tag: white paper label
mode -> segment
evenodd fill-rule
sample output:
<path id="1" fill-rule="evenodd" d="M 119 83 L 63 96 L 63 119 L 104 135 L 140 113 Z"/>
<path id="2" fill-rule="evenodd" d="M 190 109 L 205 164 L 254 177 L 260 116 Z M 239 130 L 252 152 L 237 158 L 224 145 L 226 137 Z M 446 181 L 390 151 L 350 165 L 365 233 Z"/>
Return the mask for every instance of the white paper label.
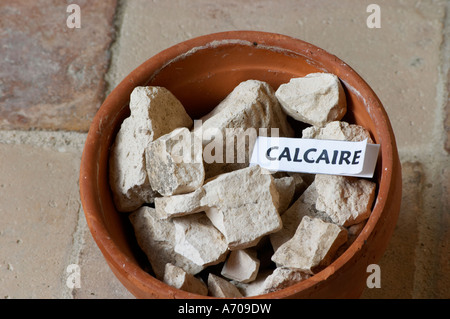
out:
<path id="1" fill-rule="evenodd" d="M 250 165 L 258 165 L 271 171 L 276 171 L 299 172 L 317 174 L 326 174 L 352 176 L 371 178 L 373 175 L 378 155 L 380 145 L 376 144 L 368 144 L 366 140 L 359 142 L 354 142 L 334 140 L 327 140 L 311 139 L 270 137 L 260 136 L 256 139 L 251 158 Z"/>

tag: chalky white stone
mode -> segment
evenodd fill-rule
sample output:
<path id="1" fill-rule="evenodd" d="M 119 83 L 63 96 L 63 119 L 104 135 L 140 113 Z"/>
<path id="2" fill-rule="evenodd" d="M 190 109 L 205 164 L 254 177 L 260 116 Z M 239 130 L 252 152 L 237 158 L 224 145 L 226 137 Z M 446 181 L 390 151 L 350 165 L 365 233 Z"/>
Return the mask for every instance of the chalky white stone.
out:
<path id="1" fill-rule="evenodd" d="M 281 217 L 283 226 L 281 230 L 269 235 L 271 244 L 274 251 L 276 251 L 280 246 L 293 237 L 301 221 L 304 216 L 323 218 L 324 221 L 331 222 L 331 218 L 323 212 L 317 210 L 315 206 L 317 198 L 317 193 L 315 185 L 313 181 L 311 184 L 304 192 L 289 208 Z"/>
<path id="2" fill-rule="evenodd" d="M 293 237 L 278 248 L 271 259 L 279 266 L 297 269 L 309 274 L 313 274 L 329 265 L 339 247 L 347 241 L 347 231 L 345 228 L 332 223 L 328 223 L 318 218 L 311 218 L 308 216 L 304 216 Z"/>
<path id="3" fill-rule="evenodd" d="M 229 281 L 216 275 L 209 273 L 208 278 L 208 289 L 212 297 L 227 298 L 239 298 L 243 297 L 241 293 L 237 287 Z"/>
<path id="4" fill-rule="evenodd" d="M 270 276 L 266 278 L 262 286 L 262 290 L 261 294 L 264 294 L 277 291 L 288 287 L 294 284 L 302 281 L 312 276 L 300 270 L 292 268 L 277 267 Z"/>
<path id="5" fill-rule="evenodd" d="M 205 174 L 202 157 L 201 140 L 195 141 L 195 135 L 190 133 L 189 129 L 183 127 L 175 129 L 171 132 L 160 137 L 151 143 L 146 151 L 146 167 L 152 189 L 164 196 L 187 193 L 191 192 L 203 185 Z"/>
<path id="6" fill-rule="evenodd" d="M 109 179 L 116 209 L 123 212 L 131 212 L 146 203 L 152 203 L 154 198 L 159 195 L 151 187 L 146 168 L 145 151 L 151 142 L 178 127 L 191 127 L 193 122 L 178 99 L 173 94 L 163 87 L 136 87 L 132 92 L 130 98 L 130 116 L 123 121 L 116 137 L 110 153 L 109 166 Z"/>
<path id="7" fill-rule="evenodd" d="M 256 256 L 256 252 L 247 250 L 236 250 L 231 252 L 222 269 L 221 275 L 229 279 L 243 283 L 247 283 L 255 280 L 259 269 L 260 263 Z"/>
<path id="8" fill-rule="evenodd" d="M 165 264 L 165 270 L 163 280 L 163 282 L 175 288 L 192 293 L 206 296 L 208 293 L 208 289 L 205 283 L 201 280 L 190 274 L 186 272 L 181 268 L 169 263 Z"/>
<path id="9" fill-rule="evenodd" d="M 172 219 L 175 226 L 175 238 L 176 240 L 175 251 L 181 255 L 189 259 L 197 265 L 204 267 L 217 264 L 225 260 L 228 252 L 228 246 L 223 235 L 216 229 L 208 218 L 202 213 L 200 213 Z"/>
<path id="10" fill-rule="evenodd" d="M 135 234 L 138 244 L 147 257 L 157 278 L 162 280 L 166 263 L 171 263 L 183 269 L 187 272 L 194 275 L 202 271 L 204 267 L 197 265 L 189 259 L 180 254 L 175 251 L 175 226 L 171 219 L 159 219 L 156 215 L 155 208 L 144 206 L 129 214 L 129 218 L 133 226 Z"/>
<path id="11" fill-rule="evenodd" d="M 376 183 L 365 179 L 353 177 L 333 175 L 317 175 L 315 181 L 317 192 L 316 208 L 327 213 L 334 223 L 344 226 L 350 226 L 361 222 L 367 219 L 370 214 L 375 195 Z"/>
<path id="12" fill-rule="evenodd" d="M 322 126 L 332 121 L 342 119 L 346 112 L 347 108 L 345 93 L 339 79 L 336 75 L 328 73 L 312 73 L 303 77 L 297 78 L 293 78 L 287 83 L 280 85 L 275 94 L 279 101 L 284 111 L 294 119 L 313 125 Z"/>
<path id="13" fill-rule="evenodd" d="M 342 121 L 332 121 L 323 127 L 313 126 L 306 128 L 302 131 L 302 138 L 317 139 L 337 140 L 358 142 L 367 139 L 367 142 L 373 144 L 373 141 L 368 130 L 361 126 L 356 124 L 350 124 L 346 122 Z"/>

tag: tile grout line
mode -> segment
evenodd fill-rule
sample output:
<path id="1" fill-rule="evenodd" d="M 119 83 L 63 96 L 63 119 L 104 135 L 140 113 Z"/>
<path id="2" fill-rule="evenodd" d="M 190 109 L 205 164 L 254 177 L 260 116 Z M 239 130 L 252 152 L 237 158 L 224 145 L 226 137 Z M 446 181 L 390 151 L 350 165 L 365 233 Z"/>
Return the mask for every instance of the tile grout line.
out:
<path id="1" fill-rule="evenodd" d="M 84 238 L 86 233 L 89 231 L 81 202 L 79 202 L 78 219 L 76 228 L 73 234 L 73 241 L 71 253 L 69 259 L 69 264 L 79 265 L 80 258 L 85 242 Z M 111 84 L 107 79 L 109 73 L 114 64 L 113 61 L 113 48 L 116 44 L 120 33 L 120 29 L 123 21 L 123 3 L 121 0 L 117 0 L 116 9 L 113 20 L 114 32 L 114 37 L 108 49 L 109 53 L 109 58 L 108 67 L 103 76 L 106 84 L 104 91 L 104 98 L 106 98 L 109 93 Z M 70 288 L 66 282 L 68 275 L 66 272 L 62 277 L 62 297 L 66 299 L 75 299 L 76 288 Z M 83 270 L 80 268 L 80 289 L 83 285 Z M 83 142 L 86 138 L 88 134 L 83 134 Z M 80 147 L 80 142 L 76 144 Z M 84 142 L 83 143 L 84 148 Z"/>
<path id="2" fill-rule="evenodd" d="M 79 261 L 81 253 L 85 243 L 84 238 L 87 231 L 87 225 L 84 216 L 84 214 L 81 203 L 79 203 L 79 208 L 77 212 L 78 216 L 77 225 L 75 230 L 72 236 L 73 238 L 72 247 L 68 261 L 67 267 L 70 265 L 75 265 L 79 267 Z M 65 271 L 62 276 L 62 289 L 61 293 L 63 299 L 74 299 L 74 288 L 69 287 L 67 283 L 68 278 L 70 274 L 68 271 Z M 80 283 L 82 288 L 82 284 L 82 269 L 80 269 Z"/>
<path id="3" fill-rule="evenodd" d="M 117 0 L 116 9 L 113 21 L 114 35 L 108 50 L 109 50 L 109 61 L 107 69 L 104 75 L 105 87 L 106 85 L 105 92 L 105 99 L 109 93 L 114 89 L 113 85 L 114 85 L 111 74 L 115 72 L 115 57 L 114 53 L 115 49 L 120 43 L 121 31 L 124 19 L 125 11 L 125 1 L 121 0 Z"/>
<path id="4" fill-rule="evenodd" d="M 437 73 L 438 79 L 436 87 L 436 96 L 435 100 L 436 106 L 434 116 L 434 128 L 432 134 L 432 140 L 425 149 L 417 149 L 416 152 L 406 151 L 410 155 L 413 153 L 419 156 L 412 156 L 422 163 L 427 164 L 423 165 L 424 173 L 424 186 L 421 192 L 422 206 L 422 214 L 418 218 L 419 232 L 418 243 L 428 243 L 425 246 L 419 245 L 415 248 L 414 279 L 412 294 L 412 298 L 436 298 L 436 293 L 435 289 L 438 283 L 439 278 L 435 278 L 439 273 L 439 269 L 437 269 L 439 263 L 440 249 L 439 240 L 445 226 L 441 222 L 444 212 L 442 207 L 435 203 L 439 202 L 444 195 L 440 185 L 442 170 L 448 162 L 448 154 L 445 149 L 445 122 L 444 124 L 446 101 L 448 98 L 448 86 L 447 74 L 449 70 L 449 59 L 448 49 L 450 46 L 449 40 L 450 16 L 450 6 L 448 2 L 445 8 L 445 12 L 441 20 L 442 26 L 441 32 L 442 36 L 439 53 L 439 64 L 437 68 Z M 423 283 L 428 282 L 428 289 L 424 289 Z"/>

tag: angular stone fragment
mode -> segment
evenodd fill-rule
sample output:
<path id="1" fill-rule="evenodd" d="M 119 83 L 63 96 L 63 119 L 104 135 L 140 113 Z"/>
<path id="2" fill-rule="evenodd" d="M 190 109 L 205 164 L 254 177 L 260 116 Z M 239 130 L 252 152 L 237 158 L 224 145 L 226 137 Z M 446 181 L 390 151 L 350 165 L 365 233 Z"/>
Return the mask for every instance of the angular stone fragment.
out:
<path id="1" fill-rule="evenodd" d="M 371 212 L 371 208 L 375 197 L 376 184 L 375 183 L 365 179 L 353 177 L 332 175 L 317 175 L 315 181 L 317 192 L 316 208 L 325 212 L 336 224 L 344 226 L 349 226 L 363 221 L 368 218 Z"/>
<path id="2" fill-rule="evenodd" d="M 250 167 L 217 176 L 192 193 L 156 198 L 155 207 L 159 216 L 163 218 L 180 216 L 204 211 L 213 223 L 225 236 L 230 250 L 246 248 L 256 244 L 260 238 L 267 234 L 278 231 L 282 227 L 278 209 L 279 194 L 276 189 L 272 176 L 265 170 L 256 165 Z"/>
<path id="3" fill-rule="evenodd" d="M 130 212 L 138 208 L 145 203 L 151 203 L 157 194 L 151 187 L 146 168 L 145 151 L 153 140 L 179 127 L 191 127 L 193 122 L 181 104 L 171 92 L 161 87 L 136 87 L 130 97 L 130 115 L 122 124 L 111 150 L 109 166 L 110 172 L 110 183 L 116 207 L 119 211 Z"/>
<path id="4" fill-rule="evenodd" d="M 284 213 L 289 206 L 293 198 L 295 193 L 296 187 L 295 181 L 293 177 L 288 176 L 288 177 L 279 178 L 275 178 L 274 180 L 275 186 L 279 194 L 279 207 L 278 211 L 280 215 Z"/>
<path id="5" fill-rule="evenodd" d="M 323 126 L 329 122 L 342 119 L 347 110 L 345 93 L 338 77 L 333 74 L 325 73 L 312 73 L 300 78 L 293 78 L 287 83 L 280 85 L 275 94 L 285 112 L 295 119 L 312 125 Z"/>
<path id="6" fill-rule="evenodd" d="M 196 141 L 195 135 L 190 133 L 189 129 L 185 127 L 175 129 L 171 132 L 160 137 L 151 143 L 146 151 L 146 167 L 152 189 L 164 196 L 168 196 L 176 194 L 181 194 L 191 192 L 203 185 L 205 174 L 203 164 L 202 155 L 201 140 Z"/>
<path id="7" fill-rule="evenodd" d="M 281 217 L 283 226 L 280 231 L 270 234 L 270 241 L 275 252 L 280 246 L 293 237 L 301 221 L 304 216 L 317 217 L 323 219 L 324 221 L 331 222 L 329 216 L 324 213 L 317 210 L 315 205 L 317 198 L 317 193 L 315 183 L 313 182 L 304 192 L 289 208 Z"/>
<path id="8" fill-rule="evenodd" d="M 358 142 L 367 139 L 369 143 L 373 143 L 373 141 L 368 130 L 361 126 L 356 124 L 350 124 L 346 122 L 342 121 L 334 121 L 327 124 L 323 127 L 316 126 L 312 126 L 307 128 L 302 131 L 302 138 L 315 139 L 320 139 L 337 140 Z"/>
<path id="9" fill-rule="evenodd" d="M 261 294 L 264 294 L 277 291 L 288 287 L 294 284 L 302 281 L 309 278 L 311 275 L 297 269 L 281 267 L 277 267 L 270 276 L 266 278 L 262 286 Z"/>
<path id="10" fill-rule="evenodd" d="M 271 259 L 279 266 L 294 268 L 310 274 L 314 274 L 330 264 L 338 248 L 346 242 L 347 238 L 347 231 L 345 228 L 332 223 L 325 222 L 318 218 L 311 218 L 308 216 L 304 216 L 297 230 L 293 237 L 278 248 Z"/>
<path id="11" fill-rule="evenodd" d="M 208 218 L 204 213 L 200 213 L 172 219 L 175 226 L 175 236 L 176 240 L 175 251 L 189 259 L 196 264 L 204 267 L 217 264 L 225 260 L 228 252 L 228 246 L 223 235 L 216 229 Z"/>
<path id="12" fill-rule="evenodd" d="M 186 272 L 181 268 L 173 265 L 168 262 L 165 267 L 163 282 L 175 288 L 188 292 L 192 293 L 206 296 L 208 293 L 208 289 L 204 282 L 190 274 Z"/>
<path id="13" fill-rule="evenodd" d="M 226 279 L 222 278 L 211 273 L 209 273 L 208 278 L 208 288 L 210 295 L 214 297 L 225 298 L 239 298 L 243 297 L 241 293 L 237 287 Z"/>
<path id="14" fill-rule="evenodd" d="M 244 283 L 232 281 L 232 282 L 239 290 L 244 297 L 248 297 L 257 296 L 262 294 L 264 290 L 264 283 L 267 277 L 271 275 L 272 271 L 271 269 L 267 269 L 269 270 L 260 271 L 257 276 L 255 280 L 248 283 Z"/>
<path id="15" fill-rule="evenodd" d="M 171 263 L 183 269 L 187 272 L 194 275 L 200 272 L 204 267 L 197 265 L 189 259 L 175 252 L 175 226 L 172 221 L 168 219 L 164 220 L 158 218 L 154 208 L 143 206 L 129 215 L 129 218 L 133 226 L 136 238 L 139 245 L 148 258 L 156 277 L 161 280 L 164 275 L 164 271 L 166 263 Z"/>
<path id="16" fill-rule="evenodd" d="M 258 272 L 260 264 L 259 260 L 256 257 L 256 252 L 248 250 L 233 250 L 230 254 L 221 271 L 221 275 L 232 280 L 244 283 L 248 283 L 256 279 Z"/>
<path id="17" fill-rule="evenodd" d="M 201 118 L 203 125 L 193 130 L 197 133 L 202 134 L 203 142 L 206 174 L 207 178 L 223 173 L 243 168 L 248 166 L 254 143 L 257 135 L 272 136 L 272 129 L 278 129 L 274 136 L 293 137 L 294 133 L 270 85 L 265 82 L 254 80 L 247 80 L 236 86 L 232 92 L 208 114 Z M 266 130 L 261 132 L 261 128 Z"/>

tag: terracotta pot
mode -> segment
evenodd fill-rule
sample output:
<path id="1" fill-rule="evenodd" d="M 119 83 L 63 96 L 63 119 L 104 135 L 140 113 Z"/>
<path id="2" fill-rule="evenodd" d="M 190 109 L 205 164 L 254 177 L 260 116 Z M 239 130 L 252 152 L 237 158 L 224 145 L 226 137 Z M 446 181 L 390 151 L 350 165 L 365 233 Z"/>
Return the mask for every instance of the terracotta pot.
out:
<path id="1" fill-rule="evenodd" d="M 145 258 L 137 247 L 132 228 L 125 213 L 116 212 L 108 183 L 108 152 L 121 123 L 129 114 L 129 96 L 135 86 L 154 85 L 167 87 L 183 104 L 190 115 L 195 118 L 205 114 L 216 105 L 240 82 L 249 79 L 265 80 L 276 90 L 281 83 L 288 82 L 290 78 L 303 76 L 313 72 L 328 72 L 336 74 L 342 81 L 347 94 L 348 110 L 345 120 L 362 125 L 370 131 L 377 144 L 381 144 L 375 179 L 378 183 L 377 197 L 370 217 L 362 232 L 351 246 L 329 266 L 309 279 L 282 290 L 254 298 L 359 298 L 365 288 L 368 275 L 367 266 L 378 262 L 386 248 L 397 221 L 401 198 L 401 169 L 394 135 L 387 115 L 379 99 L 365 81 L 349 66 L 335 56 L 309 43 L 283 35 L 250 31 L 238 31 L 206 35 L 183 42 L 163 51 L 149 59 L 127 76 L 108 96 L 96 115 L 89 131 L 82 158 L 80 176 L 80 194 L 87 222 L 93 237 L 115 275 L 133 295 L 139 298 L 205 298 L 169 286 L 151 276 L 142 265 Z"/>

